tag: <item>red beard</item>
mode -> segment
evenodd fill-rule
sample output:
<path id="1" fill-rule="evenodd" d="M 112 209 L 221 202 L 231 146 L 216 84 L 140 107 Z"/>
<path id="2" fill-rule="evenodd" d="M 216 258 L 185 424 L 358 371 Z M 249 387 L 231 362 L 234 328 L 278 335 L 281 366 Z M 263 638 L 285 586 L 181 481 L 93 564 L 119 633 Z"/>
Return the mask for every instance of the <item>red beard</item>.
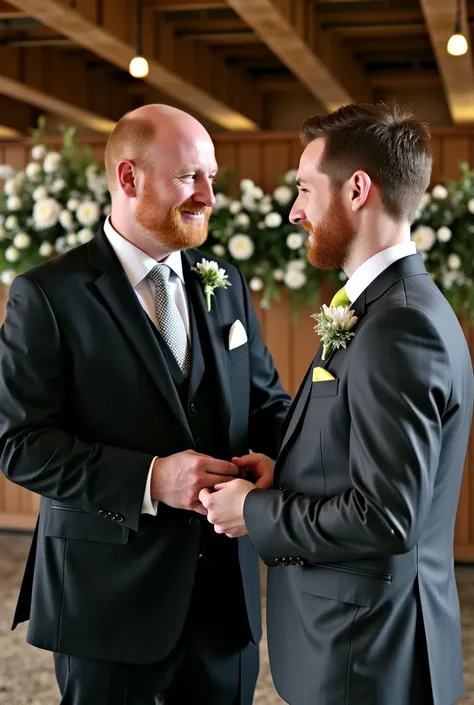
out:
<path id="1" fill-rule="evenodd" d="M 343 207 L 340 191 L 335 191 L 332 196 L 326 212 L 317 224 L 313 224 L 307 220 L 303 222 L 302 227 L 311 234 L 307 242 L 307 252 L 308 260 L 314 267 L 327 270 L 342 268 L 347 258 L 352 241 L 356 233 Z"/>
<path id="2" fill-rule="evenodd" d="M 191 202 L 187 202 L 176 207 L 163 214 L 163 207 L 153 191 L 148 180 L 145 184 L 144 191 L 135 211 L 135 217 L 138 224 L 146 231 L 150 233 L 169 251 L 177 251 L 201 246 L 208 237 L 208 222 L 213 209 L 206 206 L 199 206 Z M 185 222 L 181 216 L 181 212 L 185 210 L 204 213 L 204 219 L 198 222 Z"/>

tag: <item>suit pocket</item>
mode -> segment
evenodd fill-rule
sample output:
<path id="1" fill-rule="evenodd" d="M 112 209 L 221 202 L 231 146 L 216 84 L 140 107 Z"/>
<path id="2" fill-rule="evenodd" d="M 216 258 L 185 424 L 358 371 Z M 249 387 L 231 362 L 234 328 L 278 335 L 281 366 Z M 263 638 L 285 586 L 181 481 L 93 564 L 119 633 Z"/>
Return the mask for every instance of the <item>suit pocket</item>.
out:
<path id="1" fill-rule="evenodd" d="M 365 607 L 371 606 L 391 589 L 391 575 L 389 574 L 343 566 L 336 564 L 316 564 L 302 568 L 300 575 L 299 588 L 303 592 L 338 601 Z"/>
<path id="2" fill-rule="evenodd" d="M 55 538 L 59 538 L 100 543 L 125 545 L 128 541 L 129 531 L 128 527 L 119 526 L 102 518 L 76 508 L 61 504 L 53 504 L 49 512 L 44 536 Z"/>
<path id="3" fill-rule="evenodd" d="M 234 363 L 242 359 L 248 358 L 249 354 L 248 347 L 248 342 L 238 347 L 227 351 L 230 362 Z"/>
<path id="4" fill-rule="evenodd" d="M 321 397 L 334 396 L 338 394 L 339 386 L 339 379 L 335 379 L 331 380 L 312 382 L 311 392 L 310 394 L 311 398 L 316 397 Z"/>

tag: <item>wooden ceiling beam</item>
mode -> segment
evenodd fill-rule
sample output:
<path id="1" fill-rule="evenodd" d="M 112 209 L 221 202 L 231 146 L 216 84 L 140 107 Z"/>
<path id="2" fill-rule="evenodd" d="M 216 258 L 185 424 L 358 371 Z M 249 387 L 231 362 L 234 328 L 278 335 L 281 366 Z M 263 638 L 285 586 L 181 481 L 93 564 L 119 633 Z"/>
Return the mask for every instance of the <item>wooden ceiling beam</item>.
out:
<path id="1" fill-rule="evenodd" d="M 12 6 L 8 3 L 1 0 L 0 3 L 0 20 L 8 20 L 27 17 L 26 13 L 23 12 Z"/>
<path id="2" fill-rule="evenodd" d="M 105 104 L 118 100 L 123 106 L 124 97 L 117 84 L 110 80 L 104 81 L 98 71 L 88 71 L 83 61 L 76 56 L 64 55 L 59 59 L 54 49 L 48 48 L 27 49 L 7 47 L 0 47 L 0 93 L 18 101 L 34 106 L 40 110 L 54 114 L 74 124 L 78 124 L 96 132 L 104 134 L 109 134 L 115 125 L 115 121 L 109 117 Z"/>
<path id="3" fill-rule="evenodd" d="M 149 74 L 144 80 L 154 87 L 196 110 L 214 123 L 231 130 L 256 130 L 262 117 L 262 102 L 261 97 L 248 75 L 236 68 L 227 67 L 224 60 L 214 56 L 207 46 L 200 43 L 176 39 L 172 26 L 166 23 L 162 13 L 153 13 L 147 5 L 147 15 L 143 25 L 143 50 L 149 62 Z M 81 46 L 126 71 L 136 52 L 134 44 L 135 24 L 135 3 L 128 0 L 78 0 L 73 10 L 65 0 L 13 0 L 12 4 Z M 161 21 L 159 27 L 151 20 Z"/>
<path id="4" fill-rule="evenodd" d="M 5 95 L 0 95 L 0 113 L 3 124 L 0 127 L 0 137 L 6 136 L 8 130 L 11 132 L 11 137 L 27 136 L 30 128 L 36 125 L 41 112 L 36 108 L 27 104 L 13 99 Z"/>
<path id="5" fill-rule="evenodd" d="M 347 51 L 338 38 L 317 30 L 317 10 L 310 0 L 227 0 L 228 4 L 254 31 L 282 62 L 323 106 L 329 112 L 347 103 L 372 100 L 372 90 L 369 82 L 361 67 L 349 56 Z"/>
<path id="6" fill-rule="evenodd" d="M 370 78 L 374 88 L 390 89 L 395 88 L 399 89 L 433 87 L 439 87 L 441 84 L 441 78 L 437 72 L 425 70 L 413 70 L 408 72 L 402 71 L 383 71 L 370 73 Z"/>
<path id="7" fill-rule="evenodd" d="M 144 0 L 145 5 L 154 11 L 168 12 L 191 11 L 205 11 L 209 10 L 222 9 L 226 7 L 226 0 Z"/>
<path id="8" fill-rule="evenodd" d="M 454 123 L 465 123 L 474 122 L 474 78 L 473 59 L 470 40 L 467 53 L 462 56 L 450 56 L 447 51 L 447 42 L 453 31 L 455 24 L 456 5 L 445 0 L 419 0 L 429 34 L 444 88 L 445 94 L 451 117 Z M 466 17 L 464 16 L 463 28 L 467 27 Z"/>

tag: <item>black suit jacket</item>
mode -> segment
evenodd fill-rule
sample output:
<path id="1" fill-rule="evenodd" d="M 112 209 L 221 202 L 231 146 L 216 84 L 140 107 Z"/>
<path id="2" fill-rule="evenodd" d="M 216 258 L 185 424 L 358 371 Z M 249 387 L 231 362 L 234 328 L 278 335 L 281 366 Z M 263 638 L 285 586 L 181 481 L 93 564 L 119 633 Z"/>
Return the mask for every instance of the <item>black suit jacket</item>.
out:
<path id="1" fill-rule="evenodd" d="M 171 651 L 182 630 L 192 591 L 204 516 L 159 505 L 156 518 L 141 513 L 147 475 L 153 456 L 167 456 L 190 448 L 199 451 L 199 439 L 193 437 L 188 419 L 148 319 L 102 230 L 93 241 L 16 278 L 11 288 L 6 319 L 0 334 L 0 466 L 7 478 L 42 496 L 37 532 L 21 592 L 14 624 L 30 617 L 28 640 L 37 646 L 86 658 L 142 663 L 158 661 Z M 214 371 L 219 424 L 215 431 L 221 455 L 228 459 L 252 449 L 276 456 L 275 438 L 291 402 L 282 389 L 271 357 L 264 344 L 243 277 L 234 267 L 224 262 L 232 287 L 217 290 L 208 314 L 200 279 L 190 268 L 203 257 L 197 250 L 182 253 L 187 296 L 192 304 L 203 349 L 211 351 L 211 359 L 193 358 L 188 397 L 191 406 L 207 364 Z M 258 558 L 247 537 L 239 542 L 238 548 L 249 620 L 254 641 L 260 638 Z M 248 345 L 228 351 L 229 327 L 239 318 L 247 331 Z"/>
<path id="2" fill-rule="evenodd" d="M 275 490 L 250 492 L 243 511 L 252 541 L 269 567 L 268 628 L 272 670 L 278 691 L 293 705 L 411 705 L 425 703 L 450 705 L 462 694 L 462 667 L 460 617 L 453 565 L 453 534 L 462 474 L 471 423 L 473 392 L 472 366 L 464 335 L 450 306 L 427 275 L 419 254 L 397 261 L 380 275 L 353 305 L 359 320 L 348 348 L 336 351 L 322 364 L 319 350 L 290 413 L 275 471 Z M 336 379 L 313 383 L 311 370 L 323 364 Z"/>

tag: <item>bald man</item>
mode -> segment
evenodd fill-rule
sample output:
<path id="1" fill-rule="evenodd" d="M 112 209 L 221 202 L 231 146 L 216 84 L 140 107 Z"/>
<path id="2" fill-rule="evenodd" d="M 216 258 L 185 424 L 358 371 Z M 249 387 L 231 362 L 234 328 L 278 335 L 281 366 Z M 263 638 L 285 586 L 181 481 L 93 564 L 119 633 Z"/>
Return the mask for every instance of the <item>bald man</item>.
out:
<path id="1" fill-rule="evenodd" d="M 117 125 L 106 147 L 106 165 L 113 211 L 93 240 L 16 278 L 11 288 L 7 317 L 0 336 L 0 466 L 8 479 L 41 495 L 40 513 L 12 626 L 29 619 L 28 643 L 53 652 L 62 705 L 251 705 L 257 675 L 260 626 L 258 559 L 248 538 L 230 539 L 213 531 L 198 493 L 236 477 L 239 469 L 230 461 L 252 449 L 276 458 L 276 436 L 290 404 L 262 338 L 242 274 L 228 263 L 218 262 L 226 271 L 231 287 L 216 289 L 208 312 L 201 279 L 194 270 L 203 255 L 194 249 L 204 243 L 214 198 L 212 185 L 217 169 L 212 141 L 203 126 L 190 116 L 171 107 L 154 105 L 127 114 Z"/>

